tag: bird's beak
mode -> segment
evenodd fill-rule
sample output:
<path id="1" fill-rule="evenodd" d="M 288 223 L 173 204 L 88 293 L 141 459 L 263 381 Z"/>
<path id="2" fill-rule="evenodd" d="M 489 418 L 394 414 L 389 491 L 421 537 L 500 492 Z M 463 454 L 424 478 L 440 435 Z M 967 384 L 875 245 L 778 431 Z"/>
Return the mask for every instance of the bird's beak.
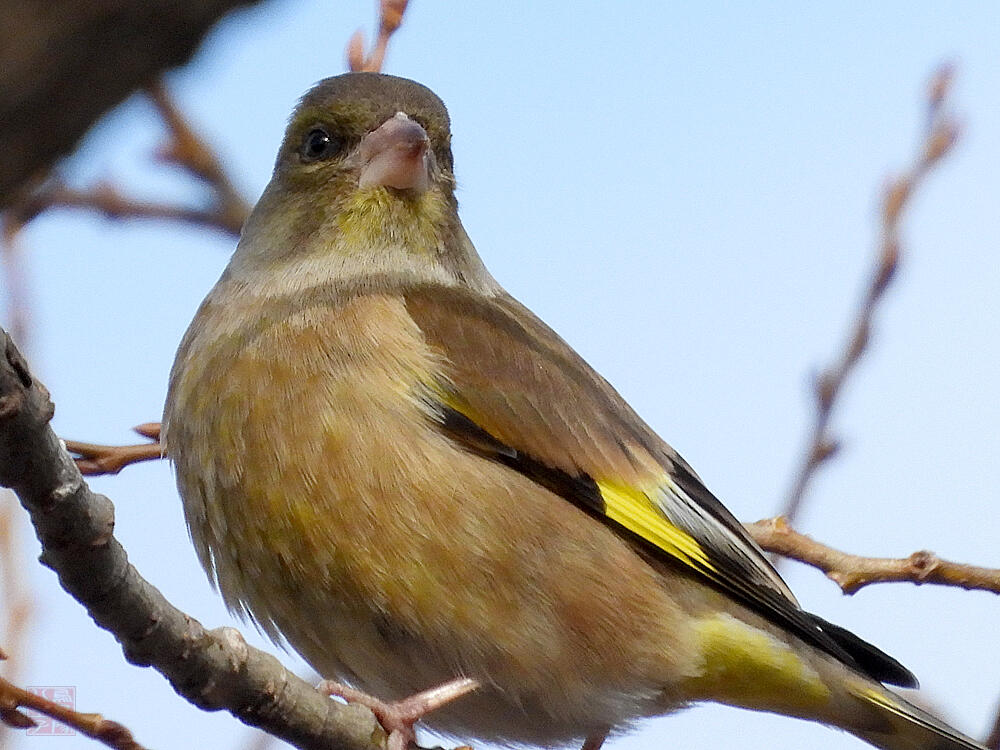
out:
<path id="1" fill-rule="evenodd" d="M 364 137 L 358 151 L 361 166 L 359 187 L 378 186 L 413 190 L 420 192 L 427 190 L 431 181 L 431 171 L 434 161 L 427 133 L 421 125 L 401 111 Z"/>

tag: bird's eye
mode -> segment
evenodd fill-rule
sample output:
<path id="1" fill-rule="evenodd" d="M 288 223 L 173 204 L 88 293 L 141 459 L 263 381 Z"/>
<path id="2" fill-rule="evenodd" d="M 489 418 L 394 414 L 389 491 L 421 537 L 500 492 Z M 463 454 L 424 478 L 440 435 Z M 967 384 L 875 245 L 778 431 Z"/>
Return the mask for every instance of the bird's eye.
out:
<path id="1" fill-rule="evenodd" d="M 321 128 L 314 128 L 304 137 L 299 153 L 303 162 L 313 162 L 332 157 L 339 151 L 342 144 L 340 139 Z"/>

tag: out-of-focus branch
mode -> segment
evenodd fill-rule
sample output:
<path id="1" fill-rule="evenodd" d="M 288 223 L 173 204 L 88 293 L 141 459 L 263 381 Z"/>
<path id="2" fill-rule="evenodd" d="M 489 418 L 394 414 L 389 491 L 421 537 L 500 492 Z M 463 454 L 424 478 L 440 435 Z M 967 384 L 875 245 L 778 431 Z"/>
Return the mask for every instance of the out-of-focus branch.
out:
<path id="1" fill-rule="evenodd" d="M 143 746 L 136 742 L 131 732 L 125 727 L 117 722 L 105 719 L 99 714 L 78 712 L 23 689 L 0 677 L 0 721 L 10 727 L 21 729 L 27 729 L 36 726 L 35 721 L 17 709 L 22 708 L 31 709 L 62 723 L 114 750 L 145 750 Z"/>
<path id="2" fill-rule="evenodd" d="M 24 262 L 24 252 L 14 232 L 10 231 L 10 224 L 5 221 L 0 236 L 0 262 L 2 266 L 3 286 L 6 304 L 5 319 L 13 337 L 23 343 L 28 339 L 30 324 L 30 309 L 28 287 L 25 277 Z"/>
<path id="3" fill-rule="evenodd" d="M 349 69 L 354 72 L 364 71 L 373 72 L 381 72 L 390 39 L 400 26 L 409 0 L 380 0 L 379 11 L 379 26 L 374 45 L 370 53 L 366 55 L 364 33 L 360 30 L 356 31 L 349 41 L 347 49 L 347 61 Z"/>
<path id="4" fill-rule="evenodd" d="M 251 205 L 235 187 L 214 149 L 190 125 L 168 93 L 161 80 L 148 87 L 148 92 L 160 115 L 168 127 L 171 137 L 167 144 L 159 151 L 158 156 L 163 161 L 180 167 L 197 177 L 211 189 L 213 197 L 213 212 L 217 218 L 217 226 L 237 236 L 250 212 Z"/>
<path id="5" fill-rule="evenodd" d="M 240 229 L 232 227 L 230 220 L 218 213 L 215 207 L 201 208 L 173 205 L 130 198 L 109 182 L 101 182 L 89 188 L 75 189 L 56 181 L 45 186 L 12 209 L 13 217 L 21 226 L 49 209 L 77 208 L 94 211 L 110 219 L 155 219 L 188 223 L 209 228 L 217 228 L 237 236 Z"/>
<path id="6" fill-rule="evenodd" d="M 829 429 L 830 418 L 847 379 L 866 350 L 870 340 L 875 313 L 899 266 L 901 251 L 899 236 L 901 217 L 913 194 L 922 183 L 928 171 L 948 153 L 957 137 L 958 126 L 946 109 L 946 99 L 951 87 L 953 72 L 948 65 L 938 70 L 932 80 L 928 96 L 927 129 L 914 164 L 901 176 L 891 181 L 884 190 L 881 208 L 881 238 L 876 264 L 852 326 L 845 348 L 834 363 L 819 374 L 814 383 L 816 410 L 813 427 L 799 467 L 795 474 L 782 514 L 792 523 L 797 517 L 809 482 L 820 466 L 835 454 L 839 446 Z"/>
<path id="7" fill-rule="evenodd" d="M 2 633 L 5 644 L 17 654 L 23 654 L 26 650 L 25 641 L 34 605 L 34 601 L 25 579 L 24 568 L 19 558 L 18 539 L 19 525 L 15 513 L 17 507 L 15 495 L 5 490 L 0 490 L 0 562 L 0 576 L 2 576 L 3 598 L 3 609 L 6 619 Z M 5 672 L 9 678 L 12 674 L 8 667 Z"/>
<path id="8" fill-rule="evenodd" d="M 174 607 L 129 564 L 124 550 L 113 535 L 114 511 L 108 498 L 92 493 L 49 424 L 54 410 L 45 388 L 35 379 L 7 334 L 0 329 L 0 484 L 12 488 L 30 515 L 42 547 L 41 561 L 57 573 L 62 586 L 86 608 L 97 624 L 115 634 L 131 664 L 156 667 L 183 697 L 205 710 L 227 710 L 242 721 L 273 734 L 299 748 L 310 750 L 368 750 L 385 747 L 386 735 L 369 709 L 332 702 L 280 664 L 274 657 L 253 648 L 231 627 L 207 632 L 200 623 Z"/>
<path id="9" fill-rule="evenodd" d="M 930 551 L 918 551 L 906 558 L 895 559 L 866 557 L 845 553 L 827 546 L 793 529 L 784 517 L 762 520 L 746 526 L 750 534 L 764 550 L 805 563 L 821 570 L 847 594 L 852 594 L 865 586 L 876 583 L 903 582 L 918 584 L 930 583 L 972 590 L 984 590 L 1000 594 L 1000 570 L 964 564 L 941 559 Z"/>
<path id="10" fill-rule="evenodd" d="M 0 154 L 0 209 L 17 200 L 20 192 L 33 180 L 48 173 L 57 160 L 71 152 L 81 137 L 103 114 L 166 70 L 186 62 L 215 23 L 234 8 L 255 4 L 255 0 L 117 0 L 113 3 L 72 0 L 6 0 L 0 25 L 0 118 Z"/>
<path id="11" fill-rule="evenodd" d="M 5 235 L 11 240 L 19 229 L 45 211 L 54 208 L 74 208 L 96 211 L 111 219 L 154 219 L 183 222 L 220 230 L 237 238 L 250 211 L 250 203 L 235 187 L 214 149 L 188 122 L 161 82 L 156 82 L 146 89 L 168 131 L 168 140 L 155 154 L 160 161 L 182 169 L 210 189 L 207 205 L 195 207 L 147 201 L 129 197 L 109 182 L 103 182 L 86 189 L 71 188 L 56 180 L 46 183 L 9 208 L 5 223 Z"/>

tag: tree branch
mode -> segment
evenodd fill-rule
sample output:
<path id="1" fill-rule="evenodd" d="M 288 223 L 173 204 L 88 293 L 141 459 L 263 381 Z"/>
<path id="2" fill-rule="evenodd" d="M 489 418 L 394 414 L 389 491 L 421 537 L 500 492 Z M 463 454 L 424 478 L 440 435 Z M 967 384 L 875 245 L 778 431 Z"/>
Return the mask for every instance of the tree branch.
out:
<path id="1" fill-rule="evenodd" d="M 364 34 L 360 29 L 349 39 L 346 56 L 349 70 L 353 72 L 365 71 L 370 72 L 381 72 L 390 39 L 400 26 L 409 0 L 380 0 L 379 13 L 379 25 L 372 51 L 366 55 L 364 49 L 365 45 Z"/>
<path id="2" fill-rule="evenodd" d="M 56 572 L 64 589 L 86 607 L 92 619 L 115 636 L 131 664 L 155 667 L 185 699 L 204 710 L 227 710 L 246 724 L 260 728 L 304 750 L 368 750 L 385 747 L 385 733 L 367 708 L 340 704 L 324 697 L 269 655 L 249 646 L 238 632 L 230 627 L 207 631 L 199 622 L 174 607 L 128 563 L 125 551 L 113 536 L 114 512 L 110 500 L 91 491 L 49 425 L 54 410 L 47 391 L 30 373 L 26 364 L 5 331 L 0 331 L 0 483 L 14 490 L 29 513 L 42 547 L 41 561 Z"/>
<path id="3" fill-rule="evenodd" d="M 48 181 L 10 206 L 5 217 L 4 228 L 5 247 L 11 255 L 14 249 L 13 241 L 20 229 L 45 211 L 55 208 L 74 208 L 95 211 L 110 219 L 155 219 L 181 222 L 222 231 L 237 239 L 251 209 L 249 202 L 235 187 L 220 158 L 208 141 L 196 132 L 169 95 L 162 82 L 156 82 L 146 89 L 168 131 L 169 139 L 157 151 L 157 160 L 180 168 L 207 187 L 209 198 L 205 205 L 197 207 L 141 200 L 128 196 L 109 182 L 102 182 L 85 189 L 72 188 L 57 180 Z"/>
<path id="4" fill-rule="evenodd" d="M 908 203 L 930 169 L 946 155 L 956 140 L 958 128 L 956 123 L 946 110 L 946 100 L 952 84 L 953 70 L 945 65 L 933 76 L 928 96 L 927 130 L 914 163 L 907 172 L 889 183 L 883 192 L 881 212 L 881 238 L 877 260 L 844 348 L 835 362 L 817 376 L 814 383 L 816 406 L 814 424 L 805 450 L 781 515 L 794 523 L 802 503 L 808 484 L 819 468 L 837 452 L 839 444 L 830 434 L 829 423 L 835 406 L 846 382 L 869 345 L 875 313 L 898 269 L 901 252 L 899 236 L 901 216 Z"/>
<path id="5" fill-rule="evenodd" d="M 7 0 L 0 31 L 0 120 L 4 125 L 0 133 L 0 208 L 7 206 L 32 181 L 48 173 L 57 160 L 71 152 L 81 137 L 103 114 L 164 71 L 187 61 L 216 22 L 234 8 L 254 4 L 258 0 L 116 0 L 112 2 L 80 2 L 76 0 Z"/>
<path id="6" fill-rule="evenodd" d="M 27 729 L 37 725 L 32 718 L 17 709 L 28 708 L 66 725 L 114 750 L 146 750 L 143 746 L 136 742 L 131 732 L 120 723 L 103 718 L 100 714 L 78 712 L 23 689 L 0 677 L 0 720 L 8 726 L 19 729 Z"/>
<path id="7" fill-rule="evenodd" d="M 918 551 L 906 558 L 897 559 L 866 557 L 841 552 L 794 530 L 783 517 L 762 520 L 745 526 L 751 535 L 763 549 L 804 563 L 822 571 L 841 588 L 845 594 L 852 594 L 872 583 L 903 582 L 918 584 L 929 583 L 957 587 L 969 590 L 982 590 L 1000 594 L 1000 570 L 958 563 L 941 559 L 930 551 Z"/>
<path id="8" fill-rule="evenodd" d="M 162 447 L 158 442 L 119 446 L 103 445 L 67 440 L 64 443 L 67 451 L 74 455 L 74 461 L 82 475 L 92 476 L 118 474 L 125 466 L 141 462 L 162 458 Z"/>

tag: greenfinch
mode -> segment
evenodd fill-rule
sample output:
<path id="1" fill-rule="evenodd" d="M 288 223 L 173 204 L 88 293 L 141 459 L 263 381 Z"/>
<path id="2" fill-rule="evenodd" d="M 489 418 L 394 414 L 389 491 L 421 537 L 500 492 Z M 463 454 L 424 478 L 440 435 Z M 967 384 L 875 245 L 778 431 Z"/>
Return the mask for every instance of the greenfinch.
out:
<path id="1" fill-rule="evenodd" d="M 229 607 L 291 645 L 343 696 L 372 705 L 397 748 L 413 739 L 412 724 L 426 713 L 429 726 L 463 739 L 548 746 L 583 740 L 590 749 L 639 720 L 707 700 L 831 724 L 887 750 L 983 750 L 978 744 L 882 686 L 915 686 L 914 676 L 890 656 L 843 629 L 805 611 L 744 529 L 691 469 L 568 344 L 502 288 L 481 262 L 458 216 L 448 113 L 434 93 L 413 81 L 372 73 L 352 73 L 323 80 L 302 99 L 290 120 L 273 172 L 226 270 L 199 309 L 175 356 L 164 414 L 164 437 L 199 558 Z"/>

